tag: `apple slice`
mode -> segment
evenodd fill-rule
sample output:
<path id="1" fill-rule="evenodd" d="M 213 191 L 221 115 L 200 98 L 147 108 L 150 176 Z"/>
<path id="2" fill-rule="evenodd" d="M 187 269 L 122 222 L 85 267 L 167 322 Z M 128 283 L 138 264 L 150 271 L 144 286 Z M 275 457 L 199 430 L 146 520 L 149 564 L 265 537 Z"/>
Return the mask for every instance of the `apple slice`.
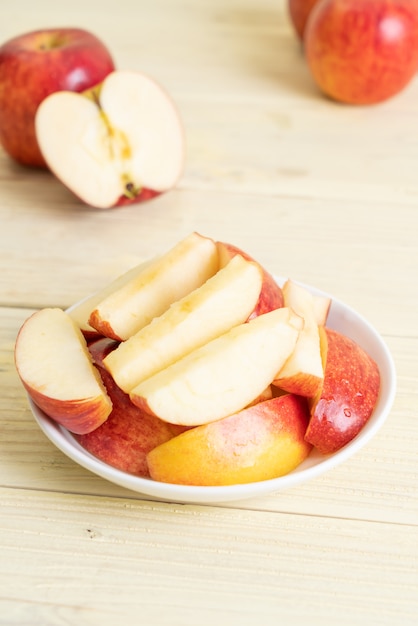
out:
<path id="1" fill-rule="evenodd" d="M 198 425 L 217 420 L 240 410 L 249 404 L 264 391 L 293 350 L 303 323 L 302 319 L 287 308 L 281 308 L 262 315 L 247 323 L 242 324 L 190 353 L 178 361 L 139 384 L 130 393 L 131 400 L 146 411 L 168 422 L 190 426 Z"/>
<path id="2" fill-rule="evenodd" d="M 102 335 L 119 340 L 126 340 L 167 310 L 170 305 L 203 284 L 208 279 L 218 271 L 218 258 L 216 246 L 212 239 L 204 237 L 196 233 L 191 233 L 166 253 L 147 266 L 137 275 L 99 302 L 91 313 L 88 323 Z"/>
<path id="3" fill-rule="evenodd" d="M 55 92 L 44 99 L 38 109 L 35 120 L 36 135 L 41 152 L 48 166 L 58 179 L 85 203 L 97 208 L 109 208 L 122 204 L 141 201 L 167 191 L 175 185 L 181 174 L 184 160 L 184 139 L 182 126 L 177 111 L 167 94 L 150 78 L 139 73 L 124 71 L 115 71 L 108 74 L 101 84 L 84 94 L 78 94 L 68 91 Z"/>
<path id="4" fill-rule="evenodd" d="M 310 453 L 312 446 L 303 439 L 309 418 L 306 400 L 290 393 L 260 403 L 235 414 L 215 422 L 198 426 L 158 446 L 148 453 L 147 459 L 150 475 L 155 480 L 168 483 L 202 486 L 218 486 L 253 482 L 272 479 L 287 474 L 300 464 Z"/>
<path id="5" fill-rule="evenodd" d="M 252 319 L 262 314 L 283 306 L 283 296 L 281 288 L 270 273 L 260 264 L 259 264 L 263 274 L 263 284 L 257 304 L 249 318 Z M 259 263 L 254 258 L 239 248 L 231 244 L 217 241 L 220 268 L 224 266 L 237 254 L 243 256 L 246 260 Z"/>
<path id="6" fill-rule="evenodd" d="M 324 328 L 322 332 L 322 347 L 325 372 L 323 384 L 311 406 L 311 416 L 305 439 L 323 454 L 333 453 L 349 443 L 360 431 L 371 416 L 377 401 L 380 387 L 380 372 L 376 363 L 361 346 L 348 337 L 330 328 Z"/>
<path id="7" fill-rule="evenodd" d="M 233 327 L 245 322 L 257 303 L 262 284 L 262 271 L 257 264 L 245 260 L 238 254 L 231 262 L 191 293 L 173 303 L 167 311 L 132 336 L 104 359 L 104 365 L 114 378 L 117 384 L 127 393 L 144 380 L 170 365 L 195 349 L 228 331 Z"/>
<path id="8" fill-rule="evenodd" d="M 313 294 L 313 301 L 314 315 L 316 322 L 318 326 L 325 326 L 327 322 L 328 317 L 332 302 L 331 298 L 327 296 L 323 296 L 315 294 Z"/>
<path id="9" fill-rule="evenodd" d="M 145 261 L 133 267 L 117 277 L 112 281 L 96 292 L 78 303 L 67 310 L 68 315 L 70 316 L 80 329 L 88 342 L 96 340 L 100 338 L 101 334 L 88 323 L 89 318 L 92 312 L 100 302 L 126 284 L 137 277 L 151 261 Z"/>
<path id="10" fill-rule="evenodd" d="M 112 404 L 107 394 L 97 369 L 94 366 L 84 338 L 81 332 L 72 320 L 63 310 L 56 308 L 45 308 L 35 313 L 25 321 L 18 334 L 15 349 L 15 359 L 17 371 L 25 388 L 32 399 L 47 415 L 74 433 L 82 434 L 90 432 L 99 426 L 106 420 L 112 409 Z"/>
<path id="11" fill-rule="evenodd" d="M 118 469 L 138 476 L 149 477 L 149 473 L 146 458 L 147 453 L 155 447 L 160 445 L 179 433 L 179 427 L 170 425 L 155 417 L 145 413 L 131 402 L 128 395 L 123 392 L 116 384 L 110 374 L 104 369 L 103 361 L 107 354 L 116 348 L 116 342 L 107 338 L 102 338 L 91 344 L 89 350 L 100 373 L 108 394 L 112 401 L 113 409 L 106 421 L 92 432 L 75 436 L 78 442 L 89 452 L 104 462 L 109 464 Z"/>
<path id="12" fill-rule="evenodd" d="M 321 355 L 319 329 L 316 321 L 313 296 L 308 290 L 291 280 L 287 280 L 283 286 L 283 293 L 285 306 L 290 307 L 304 319 L 304 325 L 299 335 L 295 349 L 280 371 L 276 375 L 273 384 L 286 391 L 309 397 L 313 397 L 321 386 L 324 375 Z"/>

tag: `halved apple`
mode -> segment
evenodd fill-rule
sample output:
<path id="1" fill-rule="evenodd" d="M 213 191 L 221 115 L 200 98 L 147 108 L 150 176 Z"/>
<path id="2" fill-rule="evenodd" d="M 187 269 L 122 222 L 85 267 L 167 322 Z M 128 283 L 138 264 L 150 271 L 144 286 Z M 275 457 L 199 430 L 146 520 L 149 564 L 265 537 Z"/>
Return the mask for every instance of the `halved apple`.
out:
<path id="1" fill-rule="evenodd" d="M 102 424 L 108 417 L 112 409 L 112 404 L 107 394 L 98 371 L 94 366 L 84 338 L 78 327 L 63 310 L 56 308 L 45 308 L 35 313 L 25 321 L 18 334 L 15 347 L 15 361 L 17 371 L 25 388 L 32 399 L 47 415 L 74 433 L 82 434 L 90 432 Z"/>
<path id="2" fill-rule="evenodd" d="M 96 305 L 89 318 L 88 323 L 102 335 L 119 340 L 126 340 L 168 309 L 170 305 L 200 286 L 218 271 L 218 256 L 216 246 L 212 239 L 204 237 L 196 233 L 192 233 L 143 269 L 140 273 L 111 293 Z"/>
<path id="3" fill-rule="evenodd" d="M 249 322 L 237 326 L 226 333 L 195 350 L 168 367 L 142 382 L 130 392 L 131 399 L 136 405 L 168 422 L 190 426 L 198 425 L 217 420 L 240 410 L 249 404 L 265 390 L 294 349 L 303 321 L 290 308 L 281 308 L 257 317 Z"/>
<path id="4" fill-rule="evenodd" d="M 168 483 L 204 486 L 215 486 L 245 483 L 272 479 L 287 474 L 300 464 L 310 453 L 312 446 L 304 440 L 304 436 L 309 417 L 306 401 L 299 396 L 288 394 L 265 401 L 215 422 L 198 426 L 154 448 L 146 457 L 150 474 L 153 479 Z"/>
<path id="5" fill-rule="evenodd" d="M 304 319 L 304 325 L 300 333 L 294 350 L 280 371 L 276 374 L 273 384 L 285 391 L 308 397 L 313 397 L 321 386 L 324 376 L 320 346 L 319 328 L 316 321 L 313 296 L 308 290 L 289 279 L 283 286 L 283 293 L 285 306 L 290 307 Z"/>
<path id="6" fill-rule="evenodd" d="M 144 380 L 170 365 L 195 349 L 228 331 L 233 327 L 245 322 L 257 303 L 262 285 L 262 271 L 258 264 L 244 260 L 242 256 L 238 255 L 201 286 L 174 303 L 164 313 L 121 344 L 104 359 L 104 365 L 112 375 L 119 387 L 127 393 Z"/>
<path id="7" fill-rule="evenodd" d="M 82 95 L 67 91 L 56 92 L 45 98 L 38 109 L 35 120 L 36 136 L 43 156 L 50 170 L 77 196 L 85 203 L 97 208 L 109 208 L 122 204 L 141 201 L 162 193 L 173 187 L 181 175 L 184 159 L 184 134 L 178 113 L 172 101 L 162 88 L 150 78 L 140 73 L 125 71 L 114 71 L 107 76 L 101 84 Z"/>

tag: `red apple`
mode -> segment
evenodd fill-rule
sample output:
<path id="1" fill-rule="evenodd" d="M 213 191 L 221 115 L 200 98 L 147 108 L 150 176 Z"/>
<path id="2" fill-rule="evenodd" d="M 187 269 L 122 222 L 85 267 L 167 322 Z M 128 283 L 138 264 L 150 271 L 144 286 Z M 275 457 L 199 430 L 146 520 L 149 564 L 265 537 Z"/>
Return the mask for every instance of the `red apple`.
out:
<path id="1" fill-rule="evenodd" d="M 265 313 L 283 306 L 283 297 L 282 290 L 269 272 L 265 268 L 260 265 L 263 273 L 263 280 L 262 287 L 258 301 L 253 311 L 249 317 L 251 319 Z M 217 242 L 219 258 L 219 264 L 221 268 L 227 264 L 234 256 L 238 254 L 248 261 L 257 262 L 254 258 L 239 248 L 231 244 L 223 242 Z"/>
<path id="2" fill-rule="evenodd" d="M 196 427 L 155 448 L 148 454 L 147 459 L 151 477 L 156 480 L 170 483 L 205 486 L 238 484 L 272 479 L 289 473 L 307 457 L 311 450 L 311 445 L 304 440 L 309 414 L 305 400 L 293 394 L 288 394 L 265 401 L 215 422 Z"/>
<path id="3" fill-rule="evenodd" d="M 318 0 L 288 0 L 288 8 L 291 21 L 299 38 L 303 41 L 304 33 L 307 21 L 313 8 L 318 2 Z"/>
<path id="4" fill-rule="evenodd" d="M 418 0 L 322 0 L 313 10 L 307 23 L 304 39 L 306 58 L 313 77 L 320 89 L 328 96 L 340 102 L 362 105 L 378 103 L 392 97 L 403 89 L 416 74 L 418 67 Z"/>
<path id="5" fill-rule="evenodd" d="M 7 153 L 14 159 L 24 165 L 46 167 L 45 161 L 39 149 L 34 126 L 35 115 L 39 105 L 49 94 L 63 90 L 82 92 L 101 82 L 114 68 L 114 62 L 106 46 L 95 36 L 86 30 L 75 28 L 54 28 L 25 33 L 6 41 L 0 48 L 0 142 Z"/>
<path id="6" fill-rule="evenodd" d="M 99 370 L 109 396 L 112 402 L 113 408 L 106 422 L 88 434 L 76 435 L 78 442 L 89 452 L 104 462 L 122 471 L 148 478 L 149 472 L 145 456 L 155 447 L 162 444 L 181 432 L 178 427 L 170 425 L 144 412 L 133 404 L 128 397 L 116 384 L 111 376 L 103 367 L 103 359 L 114 350 L 118 343 L 107 338 L 102 338 L 88 346 L 94 361 Z"/>
<path id="7" fill-rule="evenodd" d="M 346 336 L 332 329 L 326 328 L 321 331 L 322 336 L 321 347 L 325 369 L 323 385 L 312 405 L 310 422 L 306 434 L 306 440 L 317 448 L 321 453 L 326 454 L 335 452 L 351 441 L 360 431 L 371 416 L 377 401 L 380 384 L 380 373 L 377 365 L 361 346 Z"/>
<path id="8" fill-rule="evenodd" d="M 177 182 L 183 169 L 185 148 L 183 128 L 176 108 L 167 93 L 150 78 L 137 72 L 113 71 L 99 85 L 81 94 L 64 91 L 57 92 L 44 99 L 37 111 L 35 121 L 36 136 L 42 153 L 50 169 L 64 185 L 83 202 L 93 207 L 105 209 L 150 199 L 171 189 Z"/>

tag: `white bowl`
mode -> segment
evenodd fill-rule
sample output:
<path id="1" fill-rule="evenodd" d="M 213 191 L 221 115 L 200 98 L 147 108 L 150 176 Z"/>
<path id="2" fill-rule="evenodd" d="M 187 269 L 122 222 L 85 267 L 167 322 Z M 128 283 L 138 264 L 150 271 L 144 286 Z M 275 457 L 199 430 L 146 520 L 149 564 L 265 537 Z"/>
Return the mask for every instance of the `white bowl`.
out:
<path id="1" fill-rule="evenodd" d="M 313 450 L 307 459 L 293 471 L 282 477 L 259 482 L 227 486 L 189 486 L 163 483 L 125 473 L 103 462 L 86 451 L 75 439 L 70 432 L 49 418 L 29 399 L 32 412 L 42 431 L 64 454 L 83 467 L 107 480 L 130 490 L 161 500 L 185 503 L 212 504 L 244 499 L 282 490 L 304 482 L 322 474 L 345 461 L 369 442 L 386 420 L 394 400 L 396 389 L 396 372 L 390 352 L 379 334 L 362 316 L 340 301 L 317 289 L 305 285 L 312 293 L 331 297 L 332 303 L 326 325 L 350 337 L 362 346 L 378 364 L 381 377 L 381 386 L 377 404 L 371 417 L 358 435 L 347 445 L 335 453 L 324 456 Z M 285 279 L 277 278 L 277 282 L 282 285 Z"/>

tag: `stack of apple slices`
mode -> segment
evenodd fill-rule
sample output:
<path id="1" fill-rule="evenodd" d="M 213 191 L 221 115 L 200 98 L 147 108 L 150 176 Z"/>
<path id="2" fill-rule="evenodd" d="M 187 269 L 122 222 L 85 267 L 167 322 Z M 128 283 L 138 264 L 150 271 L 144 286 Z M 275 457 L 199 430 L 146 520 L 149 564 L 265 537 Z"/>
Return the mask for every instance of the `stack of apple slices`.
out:
<path id="1" fill-rule="evenodd" d="M 30 397 L 47 415 L 74 433 L 81 445 L 102 460 L 122 470 L 160 481 L 191 485 L 225 485 L 276 478 L 293 470 L 308 456 L 313 446 L 328 455 L 349 442 L 370 418 L 378 396 L 380 377 L 376 363 L 354 341 L 325 327 L 331 300 L 315 295 L 290 279 L 281 287 L 258 262 L 234 246 L 192 233 L 163 255 L 127 273 L 68 312 L 48 308 L 34 314 L 23 325 L 17 337 L 15 352 L 17 370 Z"/>

